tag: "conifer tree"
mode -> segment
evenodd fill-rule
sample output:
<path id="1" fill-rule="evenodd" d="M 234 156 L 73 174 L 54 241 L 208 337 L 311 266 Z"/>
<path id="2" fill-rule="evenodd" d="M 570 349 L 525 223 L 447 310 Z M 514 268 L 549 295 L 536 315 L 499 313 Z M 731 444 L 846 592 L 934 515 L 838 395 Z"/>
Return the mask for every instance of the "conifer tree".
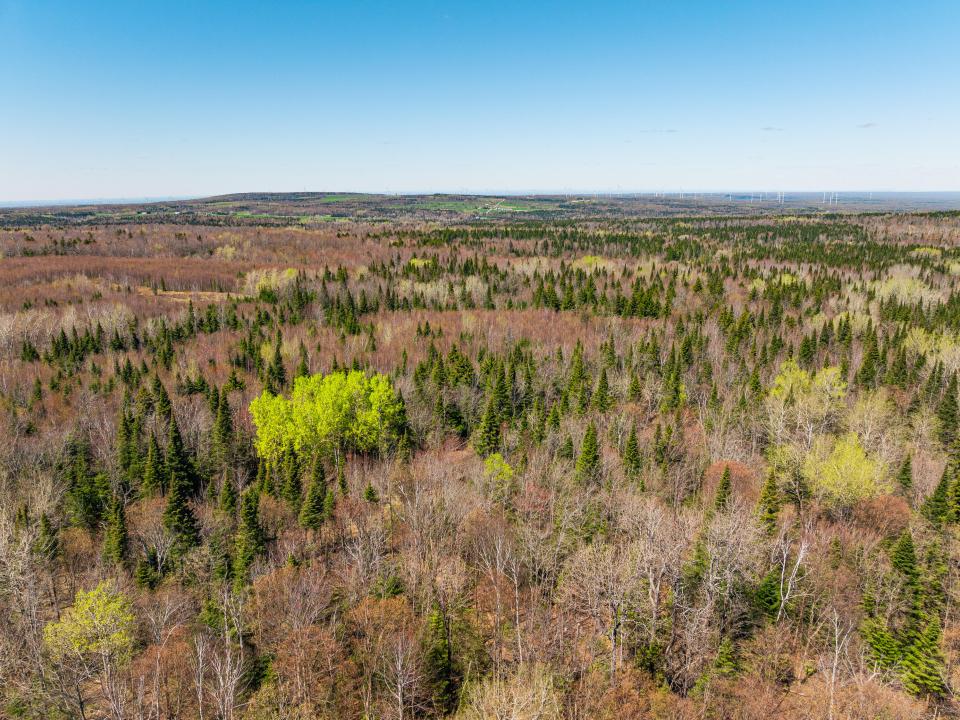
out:
<path id="1" fill-rule="evenodd" d="M 324 505 L 327 494 L 327 490 L 322 463 L 318 459 L 314 463 L 313 470 L 304 500 L 301 506 L 299 516 L 299 524 L 306 529 L 315 530 L 321 526 L 325 516 Z"/>
<path id="2" fill-rule="evenodd" d="M 257 556 L 264 552 L 266 539 L 264 531 L 260 523 L 259 510 L 260 494 L 256 488 L 251 488 L 242 495 L 240 517 L 235 542 L 234 579 L 237 589 L 241 588 L 248 580 L 250 570 Z"/>
<path id="3" fill-rule="evenodd" d="M 454 660 L 446 622 L 440 608 L 435 606 L 428 617 L 424 643 L 424 670 L 431 691 L 433 704 L 439 713 L 445 715 L 456 709 L 458 697 L 459 679 Z"/>
<path id="4" fill-rule="evenodd" d="M 714 505 L 715 509 L 719 511 L 725 510 L 729 505 L 732 492 L 732 488 L 731 475 L 729 465 L 725 465 L 724 469 L 715 494 Z"/>
<path id="5" fill-rule="evenodd" d="M 233 432 L 232 412 L 229 403 L 226 386 L 220 392 L 213 428 L 212 439 L 212 453 L 215 461 L 222 470 L 228 467 L 232 460 Z"/>
<path id="6" fill-rule="evenodd" d="M 302 500 L 302 485 L 299 464 L 296 456 L 292 450 L 288 449 L 284 457 L 283 474 L 283 484 L 281 488 L 281 496 L 289 505 L 294 512 L 299 512 L 300 504 Z"/>
<path id="7" fill-rule="evenodd" d="M 200 540 L 200 535 L 197 521 L 188 503 L 187 485 L 174 474 L 169 477 L 169 491 L 167 497 L 167 503 L 163 515 L 163 526 L 176 539 L 178 548 L 182 553 L 198 545 Z"/>
<path id="8" fill-rule="evenodd" d="M 171 415 L 168 430 L 168 440 L 165 458 L 165 473 L 168 484 L 171 489 L 175 478 L 177 482 L 181 483 L 184 496 L 189 498 L 196 490 L 195 475 L 192 463 L 186 452 L 176 419 Z"/>
<path id="9" fill-rule="evenodd" d="M 586 429 L 580 451 L 575 468 L 576 478 L 583 483 L 595 482 L 599 479 L 600 463 L 600 453 L 596 427 L 592 421 Z"/>
<path id="10" fill-rule="evenodd" d="M 928 621 L 915 642 L 911 644 L 901 660 L 901 677 L 905 688 L 913 694 L 922 697 L 934 696 L 939 697 L 947 693 L 946 676 L 946 663 L 941 646 L 941 629 L 939 617 L 933 615 Z"/>
<path id="11" fill-rule="evenodd" d="M 607 412 L 613 405 L 613 400 L 610 394 L 609 385 L 607 375 L 606 366 L 601 371 L 596 390 L 593 396 L 593 405 L 595 409 L 602 413 Z"/>
<path id="12" fill-rule="evenodd" d="M 107 522 L 104 531 L 102 553 L 104 560 L 109 563 L 120 564 L 126 560 L 128 549 L 128 533 L 124 505 L 121 497 L 113 496 L 107 515 Z"/>
<path id="13" fill-rule="evenodd" d="M 897 481 L 902 490 L 909 491 L 912 487 L 913 483 L 912 462 L 911 455 L 907 454 L 904 459 L 897 474 Z"/>
<path id="14" fill-rule="evenodd" d="M 145 495 L 150 496 L 164 493 L 166 484 L 165 467 L 165 460 L 155 435 L 151 433 L 148 440 L 147 456 L 144 464 L 141 490 Z"/>
<path id="15" fill-rule="evenodd" d="M 938 436 L 944 448 L 950 450 L 957 438 L 958 404 L 957 394 L 958 390 L 957 375 L 954 373 L 946 390 L 937 408 L 938 428 Z"/>
<path id="16" fill-rule="evenodd" d="M 633 478 L 638 476 L 642 468 L 642 461 L 636 429 L 636 425 L 634 424 L 624 446 L 622 458 L 625 472 L 628 477 Z"/>
<path id="17" fill-rule="evenodd" d="M 768 474 L 762 489 L 758 501 L 757 511 L 761 525 L 765 528 L 768 533 L 772 533 L 776 528 L 777 521 L 782 501 L 781 495 L 773 471 Z"/>
<path id="18" fill-rule="evenodd" d="M 222 482 L 218 500 L 219 509 L 225 514 L 232 517 L 236 510 L 237 500 L 237 495 L 232 481 L 229 477 L 225 477 Z"/>
<path id="19" fill-rule="evenodd" d="M 474 448 L 480 457 L 485 457 L 499 450 L 501 441 L 500 434 L 500 421 L 498 412 L 493 398 L 491 397 L 488 402 L 479 426 L 474 437 Z"/>

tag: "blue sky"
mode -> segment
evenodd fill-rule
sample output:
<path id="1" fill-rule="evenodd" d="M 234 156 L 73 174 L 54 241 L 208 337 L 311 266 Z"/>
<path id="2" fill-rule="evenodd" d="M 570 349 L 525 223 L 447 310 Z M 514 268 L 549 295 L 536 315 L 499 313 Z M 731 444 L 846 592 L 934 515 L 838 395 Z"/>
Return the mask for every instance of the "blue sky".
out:
<path id="1" fill-rule="evenodd" d="M 960 4 L 957 0 L 846 2 L 410 2 L 75 2 L 0 0 L 0 201 L 205 195 L 241 191 L 344 190 L 400 192 L 734 190 L 960 190 Z"/>

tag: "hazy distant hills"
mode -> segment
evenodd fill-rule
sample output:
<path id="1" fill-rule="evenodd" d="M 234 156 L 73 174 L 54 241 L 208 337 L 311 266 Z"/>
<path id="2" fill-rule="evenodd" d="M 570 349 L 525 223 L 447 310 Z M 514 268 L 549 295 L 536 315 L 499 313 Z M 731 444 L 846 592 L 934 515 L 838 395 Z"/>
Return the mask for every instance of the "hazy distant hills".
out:
<path id="1" fill-rule="evenodd" d="M 629 218 L 683 216 L 895 212 L 960 212 L 960 192 L 920 193 L 882 193 L 854 192 L 834 193 L 772 192 L 533 195 L 466 195 L 460 194 L 394 195 L 324 192 L 271 193 L 255 192 L 193 199 L 128 202 L 90 202 L 73 205 L 36 205 L 0 208 L 0 226 L 49 224 L 56 225 L 78 225 L 144 222 L 217 225 L 297 225 L 312 226 L 334 222 L 357 221 L 371 222 L 404 220 L 466 223 L 507 219 L 511 221 L 580 220 L 596 218 Z"/>

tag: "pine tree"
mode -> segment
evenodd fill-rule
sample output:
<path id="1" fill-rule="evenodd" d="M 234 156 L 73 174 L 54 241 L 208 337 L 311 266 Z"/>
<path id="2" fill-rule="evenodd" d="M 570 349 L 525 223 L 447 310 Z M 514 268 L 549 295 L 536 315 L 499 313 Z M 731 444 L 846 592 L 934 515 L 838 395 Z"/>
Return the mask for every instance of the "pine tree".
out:
<path id="1" fill-rule="evenodd" d="M 259 512 L 259 505 L 260 495 L 256 488 L 251 488 L 243 494 L 241 504 L 240 519 L 235 541 L 234 579 L 237 589 L 241 588 L 248 580 L 249 572 L 257 556 L 264 552 L 266 539 L 264 531 L 260 523 Z"/>
<path id="2" fill-rule="evenodd" d="M 592 421 L 586 429 L 578 458 L 575 467 L 576 478 L 582 483 L 590 483 L 599 480 L 600 462 L 600 453 L 596 427 Z"/>
<path id="3" fill-rule="evenodd" d="M 725 510 L 729 505 L 732 492 L 732 488 L 731 475 L 729 465 L 725 465 L 724 469 L 715 494 L 714 505 L 715 509 L 719 511 Z"/>
<path id="4" fill-rule="evenodd" d="M 114 495 L 107 516 L 107 521 L 103 537 L 102 556 L 107 563 L 120 564 L 126 560 L 128 549 L 128 535 L 124 504 L 120 497 Z"/>
<path id="5" fill-rule="evenodd" d="M 498 412 L 493 397 L 488 400 L 486 408 L 474 438 L 474 448 L 482 458 L 499 451 L 501 442 L 500 431 L 500 421 Z"/>
<path id="6" fill-rule="evenodd" d="M 198 545 L 200 540 L 200 535 L 197 521 L 188 503 L 187 485 L 174 473 L 169 478 L 169 492 L 167 498 L 167 503 L 163 515 L 163 527 L 175 537 L 180 551 L 186 551 Z"/>

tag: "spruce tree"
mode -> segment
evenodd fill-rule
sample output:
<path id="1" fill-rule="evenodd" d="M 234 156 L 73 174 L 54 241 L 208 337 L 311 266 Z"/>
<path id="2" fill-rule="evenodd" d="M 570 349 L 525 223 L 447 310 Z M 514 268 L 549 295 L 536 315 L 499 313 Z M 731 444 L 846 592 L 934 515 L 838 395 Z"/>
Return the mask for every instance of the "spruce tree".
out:
<path id="1" fill-rule="evenodd" d="M 499 451 L 501 442 L 499 413 L 492 397 L 488 400 L 486 408 L 474 438 L 474 448 L 482 458 Z"/>
<path id="2" fill-rule="evenodd" d="M 913 483 L 912 462 L 911 455 L 907 453 L 899 469 L 897 477 L 898 483 L 903 491 L 909 491 L 912 487 Z"/>
<path id="3" fill-rule="evenodd" d="M 171 415 L 168 428 L 168 440 L 165 461 L 165 474 L 171 490 L 175 478 L 182 486 L 184 496 L 189 498 L 196 490 L 195 475 L 192 463 L 186 452 L 181 434 L 176 419 Z"/>
<path id="4" fill-rule="evenodd" d="M 760 494 L 758 501 L 757 510 L 759 518 L 761 524 L 768 533 L 773 533 L 776 528 L 779 511 L 782 504 L 782 498 L 774 474 L 771 470 L 768 474 Z"/>
<path id="5" fill-rule="evenodd" d="M 459 678 L 455 665 L 446 622 L 440 608 L 435 606 L 428 617 L 424 643 L 424 670 L 431 691 L 433 704 L 440 715 L 447 715 L 457 708 Z"/>
<path id="6" fill-rule="evenodd" d="M 163 515 L 163 527 L 176 538 L 179 551 L 186 551 L 198 545 L 200 540 L 200 535 L 197 521 L 188 503 L 187 485 L 176 474 L 169 476 L 169 489 L 166 506 Z"/>
<path id="7" fill-rule="evenodd" d="M 283 484 L 281 488 L 281 496 L 288 504 L 294 512 L 299 512 L 300 504 L 302 500 L 302 483 L 300 477 L 300 468 L 295 453 L 289 448 L 284 456 L 283 473 Z"/>
<path id="8" fill-rule="evenodd" d="M 215 463 L 222 469 L 226 469 L 232 461 L 233 429 L 232 414 L 225 386 L 220 392 L 215 419 L 212 431 L 212 452 Z"/>
<path id="9" fill-rule="evenodd" d="M 601 371 L 596 390 L 592 399 L 594 408 L 602 413 L 607 412 L 613 405 L 613 401 L 610 392 L 606 369 L 604 366 Z"/>
<path id="10" fill-rule="evenodd" d="M 128 533 L 126 521 L 124 504 L 120 497 L 114 495 L 107 516 L 107 522 L 104 530 L 102 552 L 103 559 L 108 563 L 121 564 L 126 560 L 128 549 Z"/>
<path id="11" fill-rule="evenodd" d="M 638 476 L 642 467 L 642 461 L 636 429 L 635 423 L 631 428 L 631 431 L 625 444 L 622 457 L 624 468 L 627 477 L 634 478 Z"/>
<path id="12" fill-rule="evenodd" d="M 324 506 L 327 490 L 322 463 L 316 459 L 304 501 L 301 506 L 299 516 L 299 524 L 306 529 L 317 530 L 321 525 L 324 519 Z"/>
<path id="13" fill-rule="evenodd" d="M 582 483 L 590 483 L 595 482 L 599 479 L 600 463 L 600 452 L 596 427 L 592 421 L 586 429 L 578 458 L 575 467 L 576 479 Z"/>
<path id="14" fill-rule="evenodd" d="M 266 539 L 264 531 L 260 523 L 259 512 L 259 506 L 260 494 L 256 488 L 251 488 L 244 493 L 241 502 L 240 518 L 235 541 L 234 579 L 237 589 L 241 588 L 248 580 L 249 572 L 257 556 L 264 552 Z"/>
<path id="15" fill-rule="evenodd" d="M 915 642 L 908 648 L 901 661 L 901 676 L 905 689 L 920 697 L 941 697 L 947 693 L 946 676 L 946 662 L 941 646 L 941 629 L 939 617 L 933 615 L 928 621 Z"/>
<path id="16" fill-rule="evenodd" d="M 957 438 L 958 404 L 957 394 L 958 388 L 957 376 L 955 372 L 937 408 L 938 428 L 938 436 L 944 448 L 950 450 Z"/>
<path id="17" fill-rule="evenodd" d="M 714 505 L 715 509 L 719 511 L 725 510 L 729 505 L 732 492 L 732 488 L 731 475 L 729 465 L 725 465 L 724 469 L 715 494 Z"/>
<path id="18" fill-rule="evenodd" d="M 225 514 L 232 517 L 236 511 L 237 499 L 237 495 L 232 480 L 228 477 L 224 477 L 222 481 L 221 487 L 218 499 L 218 505 L 220 510 Z"/>

